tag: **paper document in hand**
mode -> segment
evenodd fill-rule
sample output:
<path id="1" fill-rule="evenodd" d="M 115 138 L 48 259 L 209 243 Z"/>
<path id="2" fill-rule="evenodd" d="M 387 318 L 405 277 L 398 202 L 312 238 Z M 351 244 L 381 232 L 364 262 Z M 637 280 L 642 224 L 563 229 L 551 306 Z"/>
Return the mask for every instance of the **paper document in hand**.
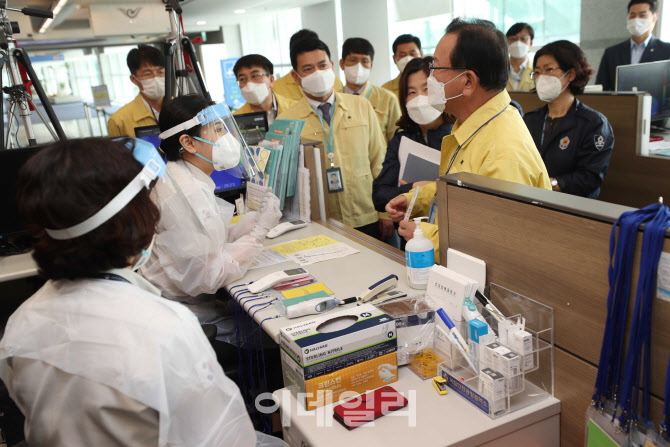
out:
<path id="1" fill-rule="evenodd" d="M 399 153 L 398 157 L 400 163 L 399 180 L 404 180 L 408 183 L 413 183 L 419 181 L 434 181 L 439 177 L 440 151 L 416 142 L 406 137 L 402 137 L 399 148 Z"/>

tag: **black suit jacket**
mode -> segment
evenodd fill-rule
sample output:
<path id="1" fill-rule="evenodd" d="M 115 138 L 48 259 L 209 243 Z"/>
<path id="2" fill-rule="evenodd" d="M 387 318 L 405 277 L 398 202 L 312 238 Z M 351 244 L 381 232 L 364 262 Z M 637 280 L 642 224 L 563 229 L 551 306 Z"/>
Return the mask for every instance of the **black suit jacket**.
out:
<path id="1" fill-rule="evenodd" d="M 596 80 L 596 84 L 602 84 L 604 91 L 612 91 L 616 90 L 616 68 L 620 65 L 631 65 L 631 40 L 629 39 L 621 43 L 610 47 L 606 49 L 601 61 Z M 670 59 L 670 44 L 657 39 L 652 35 L 639 63 L 660 61 Z"/>

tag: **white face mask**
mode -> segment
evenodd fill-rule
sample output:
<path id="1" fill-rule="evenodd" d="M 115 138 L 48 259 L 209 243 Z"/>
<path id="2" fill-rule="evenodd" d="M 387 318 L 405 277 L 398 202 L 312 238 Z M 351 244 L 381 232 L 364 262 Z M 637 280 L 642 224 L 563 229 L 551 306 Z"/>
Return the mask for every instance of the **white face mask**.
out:
<path id="1" fill-rule="evenodd" d="M 241 149 L 241 143 L 229 132 L 228 132 L 213 143 L 207 140 L 194 136 L 193 138 L 213 146 L 212 151 L 212 159 L 210 160 L 196 152 L 196 156 L 214 165 L 215 170 L 220 171 L 235 167 L 240 163 Z"/>
<path id="2" fill-rule="evenodd" d="M 418 95 L 407 102 L 406 106 L 410 118 L 416 123 L 420 125 L 426 125 L 431 123 L 438 119 L 442 114 L 442 112 L 438 111 L 430 104 L 428 96 L 424 95 Z"/>
<path id="3" fill-rule="evenodd" d="M 368 80 L 371 70 L 365 67 L 360 63 L 352 66 L 345 66 L 344 70 L 345 74 L 346 81 L 354 85 L 363 85 Z"/>
<path id="4" fill-rule="evenodd" d="M 529 45 L 521 41 L 517 41 L 509 45 L 509 52 L 512 57 L 518 59 L 525 58 L 528 53 L 529 49 Z"/>
<path id="5" fill-rule="evenodd" d="M 627 29 L 630 34 L 637 37 L 644 35 L 650 28 L 651 20 L 650 18 L 636 18 L 627 20 Z"/>
<path id="6" fill-rule="evenodd" d="M 150 79 L 142 80 L 137 79 L 141 83 L 142 87 L 142 93 L 150 99 L 155 100 L 164 97 L 165 93 L 165 78 L 156 76 Z"/>
<path id="7" fill-rule="evenodd" d="M 408 63 L 410 61 L 415 58 L 412 56 L 408 55 L 397 61 L 396 64 L 401 74 L 404 70 L 404 69 Z"/>
<path id="8" fill-rule="evenodd" d="M 307 76 L 300 78 L 302 79 L 301 86 L 305 92 L 315 97 L 323 97 L 332 91 L 334 85 L 335 77 L 333 70 L 331 68 L 323 70 L 317 70 L 313 73 Z"/>
<path id="9" fill-rule="evenodd" d="M 154 234 L 151 241 L 150 245 L 146 249 L 142 249 L 140 257 L 137 262 L 133 265 L 132 270 L 135 271 L 139 270 L 143 266 L 147 263 L 151 255 L 155 240 L 155 234 Z"/>
<path id="10" fill-rule="evenodd" d="M 569 83 L 564 87 L 562 87 L 561 79 L 567 75 L 566 72 L 560 79 L 554 76 L 546 75 L 539 75 L 535 81 L 536 89 L 539 99 L 545 102 L 551 102 L 560 96 L 563 91 L 569 84 Z"/>
<path id="11" fill-rule="evenodd" d="M 255 105 L 260 105 L 266 100 L 270 93 L 270 90 L 266 82 L 258 83 L 252 82 L 248 82 L 241 90 L 242 95 L 248 103 Z"/>
<path id="12" fill-rule="evenodd" d="M 446 83 L 442 83 L 436 80 L 431 71 L 431 73 L 427 80 L 428 94 L 428 100 L 432 107 L 439 111 L 440 113 L 444 111 L 446 102 L 464 95 L 462 94 L 449 98 L 445 97 L 444 87 L 467 72 L 464 71 Z"/>

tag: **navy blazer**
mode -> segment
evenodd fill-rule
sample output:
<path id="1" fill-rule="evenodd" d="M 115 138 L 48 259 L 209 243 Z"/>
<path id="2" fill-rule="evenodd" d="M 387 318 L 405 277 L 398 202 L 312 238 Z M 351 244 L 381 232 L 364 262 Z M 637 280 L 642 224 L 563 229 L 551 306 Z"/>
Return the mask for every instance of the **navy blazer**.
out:
<path id="1" fill-rule="evenodd" d="M 381 172 L 373 182 L 373 202 L 376 210 L 381 212 L 385 211 L 386 204 L 392 199 L 401 194 L 409 192 L 412 188 L 412 184 L 398 186 L 400 167 L 400 163 L 398 158 L 400 142 L 403 136 L 407 137 L 416 142 L 426 145 L 426 143 L 421 132 L 408 132 L 402 129 L 397 129 L 395 135 L 388 143 L 387 149 Z M 442 139 L 451 133 L 452 124 L 443 124 L 435 129 L 428 130 L 427 134 L 428 142 L 428 146 L 439 151 L 441 149 Z M 434 179 L 425 179 L 429 181 Z"/>
<path id="2" fill-rule="evenodd" d="M 621 65 L 631 65 L 631 38 L 623 42 L 606 49 L 601 60 L 596 80 L 596 84 L 601 84 L 605 91 L 616 91 L 616 68 Z M 641 58 L 640 63 L 652 62 L 666 60 L 670 59 L 670 44 L 657 39 L 652 35 L 650 40 Z"/>
<path id="3" fill-rule="evenodd" d="M 613 131 L 606 117 L 575 99 L 573 104 L 552 135 L 545 136 L 544 146 L 540 148 L 545 120 L 548 112 L 548 105 L 524 114 L 524 120 L 542 157 L 550 177 L 557 179 L 561 192 L 596 199 L 608 168 L 613 149 L 614 141 Z"/>

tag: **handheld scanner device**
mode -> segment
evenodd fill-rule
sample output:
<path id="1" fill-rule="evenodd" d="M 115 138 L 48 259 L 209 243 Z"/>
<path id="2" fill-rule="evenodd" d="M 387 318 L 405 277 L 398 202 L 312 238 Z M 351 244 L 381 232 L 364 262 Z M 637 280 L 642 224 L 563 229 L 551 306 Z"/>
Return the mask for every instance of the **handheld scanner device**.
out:
<path id="1" fill-rule="evenodd" d="M 279 283 L 302 278 L 309 276 L 309 274 L 305 269 L 299 268 L 275 272 L 264 277 L 248 285 L 248 289 L 250 293 L 257 294 Z"/>
<path id="2" fill-rule="evenodd" d="M 360 294 L 359 294 L 357 298 L 360 303 L 365 303 L 371 300 L 377 295 L 385 290 L 395 286 L 398 281 L 398 277 L 393 274 L 377 282 L 372 285 L 367 289 Z"/>
<path id="3" fill-rule="evenodd" d="M 350 298 L 343 300 L 335 298 L 328 298 L 324 299 L 316 299 L 305 301 L 304 302 L 287 307 L 286 311 L 287 319 L 296 318 L 308 315 L 319 314 L 330 310 L 338 306 L 353 303 L 358 300 L 355 298 Z"/>

